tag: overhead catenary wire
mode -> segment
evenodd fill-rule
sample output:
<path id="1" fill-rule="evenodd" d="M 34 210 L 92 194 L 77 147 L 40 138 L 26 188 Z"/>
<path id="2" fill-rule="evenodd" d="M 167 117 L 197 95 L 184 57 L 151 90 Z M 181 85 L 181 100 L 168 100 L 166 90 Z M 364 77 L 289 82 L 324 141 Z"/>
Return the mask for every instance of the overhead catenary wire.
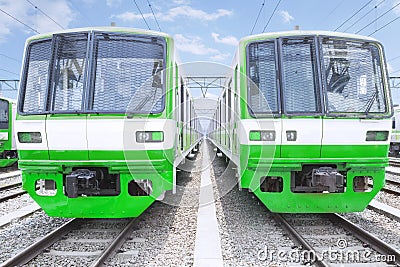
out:
<path id="1" fill-rule="evenodd" d="M 320 24 L 323 22 L 325 22 L 327 19 L 329 17 L 338 9 L 343 2 L 347 1 L 349 0 L 343 0 L 333 8 L 328 14 L 328 15 L 324 17 L 324 21 L 320 21 L 322 22 Z"/>
<path id="2" fill-rule="evenodd" d="M 373 1 L 375 0 L 369 0 L 368 2 L 357 11 L 351 16 L 346 20 L 339 26 L 333 31 L 337 31 L 339 29 L 350 20 L 360 12 L 366 7 Z"/>
<path id="3" fill-rule="evenodd" d="M 152 7 L 149 1 L 150 0 L 147 0 L 147 1 L 152 13 L 158 27 L 159 31 L 162 31 L 157 19 Z"/>
<path id="4" fill-rule="evenodd" d="M 8 13 L 2 9 L 0 7 L 0 11 L 4 13 L 5 14 L 18 22 L 23 25 L 35 32 L 35 33 L 40 34 L 40 32 L 39 32 L 27 24 L 21 21 L 15 17 Z"/>
<path id="5" fill-rule="evenodd" d="M 12 74 L 19 76 L 20 74 L 14 72 L 1 68 L 0 67 L 0 71 L 6 72 Z"/>
<path id="6" fill-rule="evenodd" d="M 259 10 L 257 17 L 253 26 L 251 30 L 250 34 L 252 34 L 256 25 L 258 21 L 263 8 L 265 4 L 265 0 L 264 0 Z"/>
<path id="7" fill-rule="evenodd" d="M 396 56 L 396 57 L 388 59 L 387 62 L 390 62 L 400 58 L 400 56 Z"/>
<path id="8" fill-rule="evenodd" d="M 34 7 L 34 8 L 40 12 L 45 16 L 56 24 L 62 29 L 66 29 L 65 28 L 52 18 L 43 11 L 29 0 L 25 0 L 30 4 Z"/>
<path id="9" fill-rule="evenodd" d="M 81 15 L 89 24 L 90 25 L 94 24 L 92 20 L 82 12 L 82 11 L 78 6 L 73 3 L 73 1 L 69 1 L 69 4 L 77 11 L 81 14 Z"/>
<path id="10" fill-rule="evenodd" d="M 344 30 L 344 32 L 348 32 L 346 31 L 349 30 L 351 28 L 360 21 L 367 16 L 377 8 L 384 2 L 386 1 L 384 0 L 383 0 L 376 5 L 369 11 L 361 17 L 348 27 Z"/>
<path id="11" fill-rule="evenodd" d="M 21 61 L 9 56 L 2 53 L 0 53 L 0 57 L 1 56 L 5 57 L 16 62 L 21 63 Z"/>
<path id="12" fill-rule="evenodd" d="M 397 17 L 384 25 L 378 29 L 377 29 L 373 32 L 368 35 L 369 36 L 373 35 L 374 34 L 379 31 L 388 26 L 392 23 L 398 20 L 399 18 L 400 20 L 400 16 Z"/>
<path id="13" fill-rule="evenodd" d="M 266 27 L 264 27 L 262 32 L 264 33 L 272 18 L 276 11 L 282 0 L 279 0 L 274 9 L 265 26 Z"/>
<path id="14" fill-rule="evenodd" d="M 142 18 L 144 21 L 148 29 L 151 30 L 148 23 L 147 22 L 141 10 L 136 1 L 137 0 L 133 0 L 136 6 L 142 17 Z"/>
<path id="15" fill-rule="evenodd" d="M 400 2 L 398 3 L 391 8 L 375 19 L 362 28 L 356 32 L 356 34 L 360 33 L 363 30 L 381 18 L 391 11 L 395 8 L 400 5 Z M 390 21 L 389 25 L 391 23 Z"/>

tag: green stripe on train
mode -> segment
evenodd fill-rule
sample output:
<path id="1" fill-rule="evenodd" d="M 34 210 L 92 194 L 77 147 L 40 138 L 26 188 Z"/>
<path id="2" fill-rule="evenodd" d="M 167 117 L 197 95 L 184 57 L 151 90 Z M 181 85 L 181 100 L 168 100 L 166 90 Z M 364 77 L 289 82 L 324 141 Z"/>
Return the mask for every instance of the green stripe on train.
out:
<path id="1" fill-rule="evenodd" d="M 339 144 L 337 145 L 275 145 L 240 145 L 240 154 L 243 155 L 249 154 L 249 157 L 274 158 L 291 158 L 295 159 L 314 158 L 335 158 L 339 161 L 342 161 L 341 158 L 355 158 L 353 159 L 362 158 L 386 158 L 389 150 L 389 144 L 377 145 L 343 145 Z"/>

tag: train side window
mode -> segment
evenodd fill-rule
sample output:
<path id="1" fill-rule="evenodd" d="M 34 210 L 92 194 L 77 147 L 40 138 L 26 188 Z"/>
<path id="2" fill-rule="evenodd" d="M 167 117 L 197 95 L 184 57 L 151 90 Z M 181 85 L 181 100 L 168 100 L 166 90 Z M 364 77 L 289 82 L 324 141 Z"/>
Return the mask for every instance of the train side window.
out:
<path id="1" fill-rule="evenodd" d="M 392 119 L 392 129 L 396 129 L 396 121 L 394 116 Z"/>

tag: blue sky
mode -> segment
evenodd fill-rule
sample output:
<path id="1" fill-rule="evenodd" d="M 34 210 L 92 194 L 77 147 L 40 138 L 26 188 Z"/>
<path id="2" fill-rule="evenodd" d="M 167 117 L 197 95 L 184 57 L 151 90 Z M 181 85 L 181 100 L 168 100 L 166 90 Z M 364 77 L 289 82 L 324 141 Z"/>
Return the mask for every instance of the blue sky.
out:
<path id="1" fill-rule="evenodd" d="M 334 30 L 344 23 L 338 30 L 354 33 L 365 27 L 359 34 L 367 35 L 371 34 L 385 45 L 388 68 L 392 76 L 400 76 L 400 50 L 398 45 L 400 37 L 400 18 L 400 4 L 400 0 L 333 0 L 329 1 L 313 0 L 266 0 L 257 23 L 254 27 L 256 19 L 264 0 L 222 0 L 218 1 L 180 0 L 169 1 L 163 0 L 136 0 L 150 28 L 154 30 L 159 30 L 148 3 L 150 3 L 161 29 L 175 38 L 178 51 L 181 62 L 202 61 L 211 61 L 230 65 L 238 40 L 243 37 L 249 35 L 254 25 L 253 34 L 261 33 L 267 24 L 266 31 L 292 30 L 296 24 L 303 30 Z M 112 21 L 122 27 L 147 28 L 133 0 L 0 0 L 0 37 L 0 79 L 18 79 L 20 70 L 25 39 L 35 34 L 34 30 L 41 33 L 68 28 L 95 26 L 109 26 Z M 4 13 L 5 12 L 16 18 L 19 22 Z M 396 20 L 385 27 L 380 29 L 392 20 Z M 276 7 L 275 14 L 271 16 Z M 395 5 L 399 5 L 391 10 Z M 358 11 L 360 12 L 352 17 Z"/>

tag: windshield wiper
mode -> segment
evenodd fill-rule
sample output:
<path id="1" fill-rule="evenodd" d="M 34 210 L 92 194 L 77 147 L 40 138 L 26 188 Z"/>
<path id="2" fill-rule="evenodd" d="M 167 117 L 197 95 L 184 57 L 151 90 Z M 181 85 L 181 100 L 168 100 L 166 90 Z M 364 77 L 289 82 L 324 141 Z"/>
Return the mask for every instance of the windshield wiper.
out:
<path id="1" fill-rule="evenodd" d="M 377 92 L 376 90 L 370 100 L 369 99 L 366 106 L 367 106 L 364 112 L 367 116 L 369 112 L 373 105 L 373 104 L 377 98 Z"/>

